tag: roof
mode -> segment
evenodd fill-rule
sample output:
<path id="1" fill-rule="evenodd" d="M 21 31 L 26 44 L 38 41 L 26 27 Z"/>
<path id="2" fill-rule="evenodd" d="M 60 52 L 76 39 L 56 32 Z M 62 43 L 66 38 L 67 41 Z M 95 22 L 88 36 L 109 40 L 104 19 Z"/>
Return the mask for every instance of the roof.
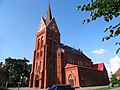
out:
<path id="1" fill-rule="evenodd" d="M 46 25 L 48 25 L 52 18 L 51 8 L 50 7 L 50 2 L 48 8 L 46 15 Z"/>
<path id="2" fill-rule="evenodd" d="M 66 51 L 76 55 L 79 55 L 85 57 L 89 59 L 84 53 L 83 55 L 83 53 L 80 49 L 78 50 L 69 46 L 65 45 L 61 43 L 60 44 L 60 48 L 61 48 Z"/>
<path id="3" fill-rule="evenodd" d="M 102 71 L 104 70 L 104 63 L 97 63 L 99 64 L 94 64 L 93 67 L 94 69 Z"/>
<path id="4" fill-rule="evenodd" d="M 66 68 L 76 67 L 77 65 L 72 64 L 68 63 L 67 63 L 65 67 Z"/>
<path id="5" fill-rule="evenodd" d="M 120 68 L 116 71 L 115 76 L 120 76 Z"/>

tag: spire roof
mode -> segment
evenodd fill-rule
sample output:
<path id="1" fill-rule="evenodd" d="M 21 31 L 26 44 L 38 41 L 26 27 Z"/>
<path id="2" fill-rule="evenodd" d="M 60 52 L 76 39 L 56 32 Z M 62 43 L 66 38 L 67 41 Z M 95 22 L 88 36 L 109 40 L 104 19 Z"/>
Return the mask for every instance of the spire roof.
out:
<path id="1" fill-rule="evenodd" d="M 52 15 L 50 6 L 50 2 L 48 8 L 46 15 L 46 24 L 47 26 L 49 22 L 52 18 Z"/>

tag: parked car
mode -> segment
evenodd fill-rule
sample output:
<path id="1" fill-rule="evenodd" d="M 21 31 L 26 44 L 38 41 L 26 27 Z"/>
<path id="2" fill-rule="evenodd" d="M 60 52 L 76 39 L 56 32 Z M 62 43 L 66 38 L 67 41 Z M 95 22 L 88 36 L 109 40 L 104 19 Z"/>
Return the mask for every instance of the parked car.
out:
<path id="1" fill-rule="evenodd" d="M 59 85 L 54 85 L 47 90 L 75 90 L 71 85 L 65 84 L 57 84 Z"/>

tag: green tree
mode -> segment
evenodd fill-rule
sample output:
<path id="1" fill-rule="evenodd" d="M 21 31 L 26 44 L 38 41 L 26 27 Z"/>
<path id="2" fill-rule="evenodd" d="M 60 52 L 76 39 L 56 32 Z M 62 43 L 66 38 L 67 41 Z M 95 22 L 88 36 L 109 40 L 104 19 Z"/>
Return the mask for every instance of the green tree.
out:
<path id="1" fill-rule="evenodd" d="M 23 86 L 26 84 L 28 84 L 28 81 L 31 69 L 31 64 L 28 64 L 29 60 L 25 59 L 27 58 L 21 59 L 15 59 L 8 57 L 10 58 L 6 58 L 5 61 L 4 67 L 5 73 L 3 74 L 7 77 L 5 78 L 8 78 L 6 82 L 6 83 L 11 84 L 15 86 L 18 84 L 16 83 L 21 81 Z"/>
<path id="2" fill-rule="evenodd" d="M 118 79 L 117 79 L 113 73 L 111 71 L 111 75 L 110 82 L 112 83 L 112 87 L 114 87 L 114 85 L 119 83 Z"/>
<path id="3" fill-rule="evenodd" d="M 104 20 L 105 21 L 107 22 L 112 21 L 113 18 L 118 18 L 120 15 L 120 0 L 88 0 L 91 1 L 87 4 L 85 4 L 81 6 L 77 6 L 77 10 L 85 11 L 90 12 L 89 17 L 82 21 L 83 25 L 85 22 L 89 23 L 89 22 L 97 20 L 97 19 L 102 17 Z M 105 36 L 102 40 L 102 41 L 107 40 L 111 39 L 110 38 L 119 36 L 120 32 L 120 20 L 116 25 L 112 25 L 107 28 L 105 28 L 104 32 L 105 32 L 109 31 L 109 35 Z M 115 44 L 120 46 L 120 41 L 116 42 L 117 43 Z M 118 53 L 120 49 L 120 48 L 117 48 L 119 49 L 115 52 Z"/>

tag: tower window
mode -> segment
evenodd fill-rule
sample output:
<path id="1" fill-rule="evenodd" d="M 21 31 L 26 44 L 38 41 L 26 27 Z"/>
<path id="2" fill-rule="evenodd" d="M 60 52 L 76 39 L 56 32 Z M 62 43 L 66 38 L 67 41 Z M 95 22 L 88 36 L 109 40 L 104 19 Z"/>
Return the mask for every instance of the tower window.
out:
<path id="1" fill-rule="evenodd" d="M 49 41 L 49 45 L 51 49 L 52 47 L 52 37 L 50 37 Z"/>
<path id="2" fill-rule="evenodd" d="M 37 59 L 39 56 L 39 52 L 37 52 Z"/>
<path id="3" fill-rule="evenodd" d="M 39 68 L 41 72 L 41 60 L 40 62 L 40 68 Z"/>
<path id="4" fill-rule="evenodd" d="M 41 47 L 43 47 L 44 43 L 44 38 L 42 36 L 41 41 Z"/>
<path id="5" fill-rule="evenodd" d="M 57 47 L 56 43 L 57 45 L 56 40 L 56 38 L 54 41 L 54 49 L 56 49 L 56 45 Z"/>
<path id="6" fill-rule="evenodd" d="M 38 42 L 37 47 L 37 51 L 39 49 L 40 45 L 40 39 L 38 39 L 38 40 L 37 44 Z"/>
<path id="7" fill-rule="evenodd" d="M 42 52 L 43 53 L 41 49 L 40 54 L 40 56 L 42 56 Z"/>
<path id="8" fill-rule="evenodd" d="M 36 63 L 36 71 L 38 71 L 38 63 Z"/>

